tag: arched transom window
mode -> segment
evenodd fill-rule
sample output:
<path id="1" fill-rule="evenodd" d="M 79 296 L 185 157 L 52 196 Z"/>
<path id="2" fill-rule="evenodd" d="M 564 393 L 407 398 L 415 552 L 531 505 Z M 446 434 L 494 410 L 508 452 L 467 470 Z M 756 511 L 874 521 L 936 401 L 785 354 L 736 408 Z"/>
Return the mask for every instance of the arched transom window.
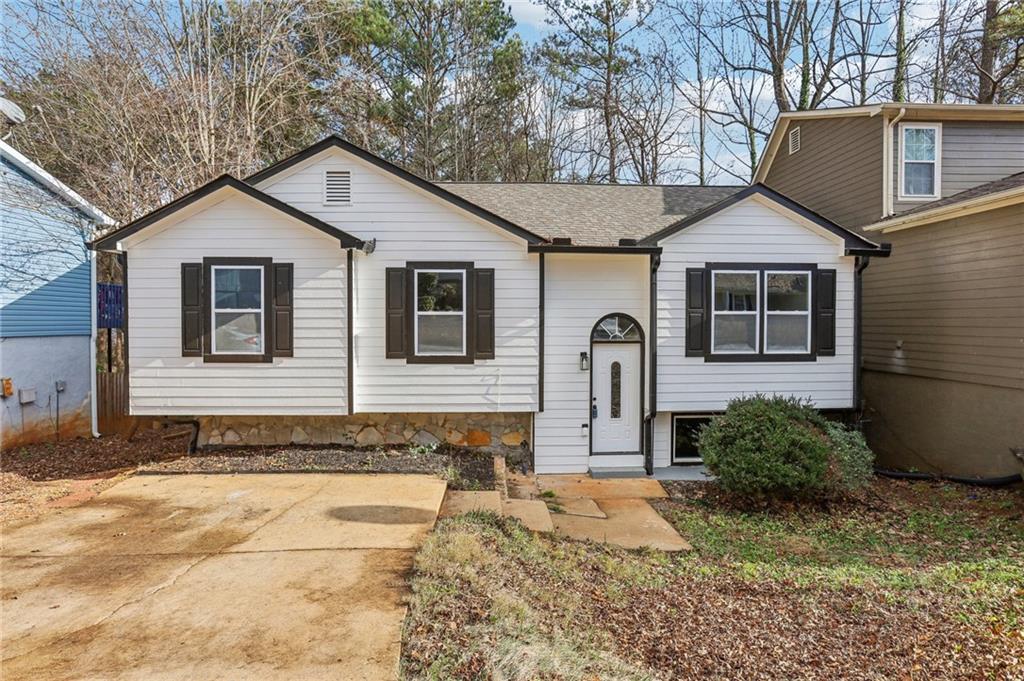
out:
<path id="1" fill-rule="evenodd" d="M 641 341 L 640 330 L 635 321 L 624 315 L 612 315 L 601 320 L 595 328 L 592 334 L 592 340 L 599 341 Z"/>

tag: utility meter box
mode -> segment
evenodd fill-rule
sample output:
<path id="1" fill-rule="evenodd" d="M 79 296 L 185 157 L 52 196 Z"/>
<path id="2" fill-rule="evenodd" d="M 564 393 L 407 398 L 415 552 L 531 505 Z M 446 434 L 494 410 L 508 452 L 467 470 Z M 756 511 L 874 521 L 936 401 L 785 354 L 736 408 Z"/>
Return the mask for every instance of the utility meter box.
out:
<path id="1" fill-rule="evenodd" d="M 32 387 L 26 388 L 19 389 L 19 404 L 25 404 L 34 403 L 37 398 L 36 388 Z"/>

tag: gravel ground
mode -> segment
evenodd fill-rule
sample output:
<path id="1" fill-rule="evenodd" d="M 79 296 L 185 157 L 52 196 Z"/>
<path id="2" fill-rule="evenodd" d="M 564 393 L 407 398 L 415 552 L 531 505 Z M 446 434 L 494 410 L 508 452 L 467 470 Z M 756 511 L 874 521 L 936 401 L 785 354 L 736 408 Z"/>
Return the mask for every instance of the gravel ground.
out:
<path id="1" fill-rule="evenodd" d="M 443 446 L 433 451 L 417 448 L 333 448 L 321 446 L 285 446 L 281 447 L 246 447 L 201 451 L 193 455 L 143 466 L 139 471 L 145 473 L 225 473 L 248 472 L 342 472 L 365 473 L 413 473 L 438 475 L 446 479 L 452 489 L 473 490 L 494 490 L 493 455 L 459 448 Z"/>

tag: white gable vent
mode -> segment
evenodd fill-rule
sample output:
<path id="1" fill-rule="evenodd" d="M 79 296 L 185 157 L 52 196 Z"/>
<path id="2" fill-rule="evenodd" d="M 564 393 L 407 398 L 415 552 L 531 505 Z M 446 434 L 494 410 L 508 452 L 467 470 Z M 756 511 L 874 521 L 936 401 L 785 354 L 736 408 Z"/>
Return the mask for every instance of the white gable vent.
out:
<path id="1" fill-rule="evenodd" d="M 789 141 L 789 154 L 794 154 L 800 150 L 801 142 L 801 134 L 800 127 L 795 127 L 790 130 L 788 139 Z"/>
<path id="2" fill-rule="evenodd" d="M 347 205 L 351 204 L 351 172 L 346 170 L 326 170 L 324 176 L 324 189 L 323 193 L 325 205 Z"/>

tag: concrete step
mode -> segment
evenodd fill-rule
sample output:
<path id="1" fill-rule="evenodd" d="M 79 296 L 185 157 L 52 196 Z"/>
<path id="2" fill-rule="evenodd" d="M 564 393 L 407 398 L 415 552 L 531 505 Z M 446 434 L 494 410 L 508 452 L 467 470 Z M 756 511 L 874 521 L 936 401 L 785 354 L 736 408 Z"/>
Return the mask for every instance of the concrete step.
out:
<path id="1" fill-rule="evenodd" d="M 625 466 L 623 467 L 611 467 L 591 468 L 590 473 L 591 477 L 596 479 L 603 478 L 638 478 L 647 477 L 646 471 L 642 466 L 634 467 Z"/>
<path id="2" fill-rule="evenodd" d="M 551 515 L 545 502 L 540 500 L 508 499 L 503 502 L 502 509 L 504 515 L 519 519 L 528 529 L 539 532 L 554 532 L 554 526 Z"/>
<path id="3" fill-rule="evenodd" d="M 445 518 L 473 511 L 489 511 L 501 515 L 503 512 L 501 494 L 497 491 L 468 491 L 448 490 L 445 497 L 439 513 L 440 517 Z"/>

